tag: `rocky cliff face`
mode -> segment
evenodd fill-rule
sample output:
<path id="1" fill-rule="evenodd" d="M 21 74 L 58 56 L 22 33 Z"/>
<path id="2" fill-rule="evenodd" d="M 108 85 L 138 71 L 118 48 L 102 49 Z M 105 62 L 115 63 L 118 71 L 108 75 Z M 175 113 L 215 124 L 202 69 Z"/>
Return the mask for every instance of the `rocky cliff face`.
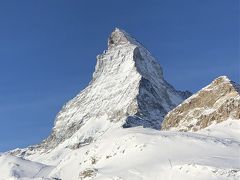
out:
<path id="1" fill-rule="evenodd" d="M 167 112 L 183 101 L 190 94 L 187 92 L 181 92 L 176 90 L 164 80 L 162 68 L 152 56 L 149 51 L 127 33 L 122 30 L 116 29 L 111 34 L 108 41 L 108 49 L 101 54 L 97 56 L 97 62 L 92 80 L 88 86 L 74 98 L 66 104 L 58 114 L 56 118 L 52 134 L 39 146 L 47 149 L 55 147 L 66 140 L 71 137 L 77 132 L 76 141 L 84 142 L 101 133 L 106 131 L 106 129 L 116 124 L 125 128 L 136 126 L 141 126 L 159 129 L 163 119 Z"/>
<path id="2" fill-rule="evenodd" d="M 163 122 L 162 129 L 165 130 L 193 131 L 195 131 L 206 127 L 212 124 L 217 123 L 224 121 L 228 119 L 240 119 L 240 86 L 234 82 L 230 80 L 225 76 L 221 76 L 213 81 L 212 83 L 193 95 L 167 114 Z"/>

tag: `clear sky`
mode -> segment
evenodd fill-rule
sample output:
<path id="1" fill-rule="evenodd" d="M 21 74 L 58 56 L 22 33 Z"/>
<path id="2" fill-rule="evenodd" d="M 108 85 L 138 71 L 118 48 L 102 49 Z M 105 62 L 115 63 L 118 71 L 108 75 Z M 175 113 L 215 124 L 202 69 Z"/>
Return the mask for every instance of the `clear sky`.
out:
<path id="1" fill-rule="evenodd" d="M 65 102 L 73 97 L 89 83 L 96 61 L 95 57 L 105 49 L 108 35 L 116 27 L 123 29 L 131 34 L 149 49 L 163 67 L 166 80 L 180 90 L 188 90 L 195 92 L 209 83 L 215 78 L 221 75 L 227 75 L 233 80 L 239 82 L 240 72 L 239 41 L 239 0 L 117 0 L 20 0 L 1 0 L 0 5 L 0 152 L 18 147 L 22 147 L 32 144 L 38 143 L 44 138 L 48 136 L 52 128 L 55 116 Z"/>

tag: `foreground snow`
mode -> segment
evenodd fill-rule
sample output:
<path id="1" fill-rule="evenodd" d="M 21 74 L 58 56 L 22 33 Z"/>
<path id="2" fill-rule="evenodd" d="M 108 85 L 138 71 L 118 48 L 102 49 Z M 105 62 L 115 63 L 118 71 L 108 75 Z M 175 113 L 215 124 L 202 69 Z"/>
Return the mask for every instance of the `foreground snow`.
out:
<path id="1" fill-rule="evenodd" d="M 40 163 L 34 162 L 17 157 L 9 155 L 0 155 L 0 180 L 5 180 L 24 179 L 37 179 L 37 177 L 45 176 L 43 175 L 51 171 L 52 167 L 44 165 Z"/>
<path id="2" fill-rule="evenodd" d="M 97 141 L 78 149 L 70 150 L 67 148 L 57 150 L 34 157 L 30 157 L 31 161 L 8 155 L 0 155 L 0 180 L 21 179 L 54 179 L 58 178 L 64 180 L 88 179 L 105 180 L 171 180 L 203 180 L 236 180 L 240 178 L 240 154 L 239 150 L 240 146 L 240 120 L 228 120 L 219 124 L 213 125 L 196 133 L 160 131 L 138 127 L 136 128 L 122 129 L 116 128 L 107 132 Z"/>

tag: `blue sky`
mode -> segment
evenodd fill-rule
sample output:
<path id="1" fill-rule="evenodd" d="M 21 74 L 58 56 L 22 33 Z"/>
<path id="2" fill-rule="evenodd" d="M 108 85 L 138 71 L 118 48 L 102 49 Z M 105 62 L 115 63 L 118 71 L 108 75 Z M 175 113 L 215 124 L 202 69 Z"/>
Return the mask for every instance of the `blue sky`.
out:
<path id="1" fill-rule="evenodd" d="M 89 83 L 96 61 L 95 57 L 105 49 L 108 35 L 116 27 L 124 29 L 146 46 L 159 61 L 164 70 L 165 78 L 178 89 L 195 92 L 220 75 L 227 75 L 233 80 L 239 82 L 240 73 L 239 40 L 239 0 L 186 0 L 182 1 L 176 0 L 100 0 L 43 0 L 39 1 L 27 0 L 9 0 L 0 2 L 0 125 L 0 151 L 4 151 L 18 147 L 22 147 L 39 142 L 49 134 L 53 125 L 55 115 L 66 101 L 73 97 Z"/>

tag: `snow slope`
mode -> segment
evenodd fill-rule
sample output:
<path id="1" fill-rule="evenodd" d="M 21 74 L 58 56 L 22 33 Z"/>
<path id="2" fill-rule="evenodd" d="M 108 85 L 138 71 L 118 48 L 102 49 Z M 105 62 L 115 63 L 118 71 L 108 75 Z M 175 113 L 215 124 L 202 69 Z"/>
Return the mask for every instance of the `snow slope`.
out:
<path id="1" fill-rule="evenodd" d="M 46 165 L 43 167 L 51 167 L 51 171 L 47 171 L 36 177 L 43 177 L 51 179 L 56 178 L 64 180 L 90 179 L 99 180 L 169 180 L 190 180 L 194 179 L 205 180 L 236 180 L 240 178 L 240 142 L 239 138 L 240 126 L 240 121 L 236 120 L 228 120 L 202 130 L 198 133 L 185 132 L 161 131 L 139 127 L 125 129 L 121 128 L 114 128 L 106 133 L 96 141 L 90 144 L 74 150 L 69 151 L 66 147 L 60 149 L 66 153 L 61 152 L 62 156 L 58 156 L 58 151 L 43 155 L 40 157 L 30 157 L 46 163 L 52 162 L 52 167 Z M 37 169 L 30 172 L 28 177 L 32 179 L 42 166 L 31 162 L 27 164 L 21 159 L 19 168 L 24 169 L 25 173 L 30 168 Z M 7 155 L 3 161 L 0 157 L 0 173 L 12 171 L 12 166 L 6 166 L 6 162 L 19 161 L 19 158 L 13 159 Z M 9 179 L 9 172 L 1 179 Z"/>
<path id="2" fill-rule="evenodd" d="M 24 158 L 21 158 L 9 155 L 0 155 L 0 180 L 4 180 L 25 179 L 42 179 L 42 177 L 43 177 L 51 171 L 53 167 L 49 166 L 39 163 L 23 159 Z"/>
<path id="3" fill-rule="evenodd" d="M 239 119 L 230 119 L 230 118 L 226 120 L 219 124 L 215 124 L 211 125 L 208 127 L 199 131 L 198 132 L 198 133 L 202 133 L 208 135 L 217 137 L 222 138 L 226 138 L 233 139 L 237 141 L 239 141 L 240 139 L 240 126 Z"/>
<path id="4" fill-rule="evenodd" d="M 81 149 L 74 151 L 70 154 L 58 165 L 58 169 L 52 171 L 52 175 L 65 179 L 72 177 L 72 179 L 77 179 L 80 173 L 90 169 L 95 170 L 96 177 L 93 172 L 93 179 L 120 179 L 135 180 L 144 179 L 148 180 L 161 179 L 236 179 L 239 177 L 239 149 L 240 145 L 239 141 L 229 139 L 213 137 L 195 133 L 163 132 L 150 129 L 135 128 L 129 129 L 115 129 L 104 136 L 103 138 L 86 149 Z M 75 173 L 72 172 L 73 168 Z"/>

